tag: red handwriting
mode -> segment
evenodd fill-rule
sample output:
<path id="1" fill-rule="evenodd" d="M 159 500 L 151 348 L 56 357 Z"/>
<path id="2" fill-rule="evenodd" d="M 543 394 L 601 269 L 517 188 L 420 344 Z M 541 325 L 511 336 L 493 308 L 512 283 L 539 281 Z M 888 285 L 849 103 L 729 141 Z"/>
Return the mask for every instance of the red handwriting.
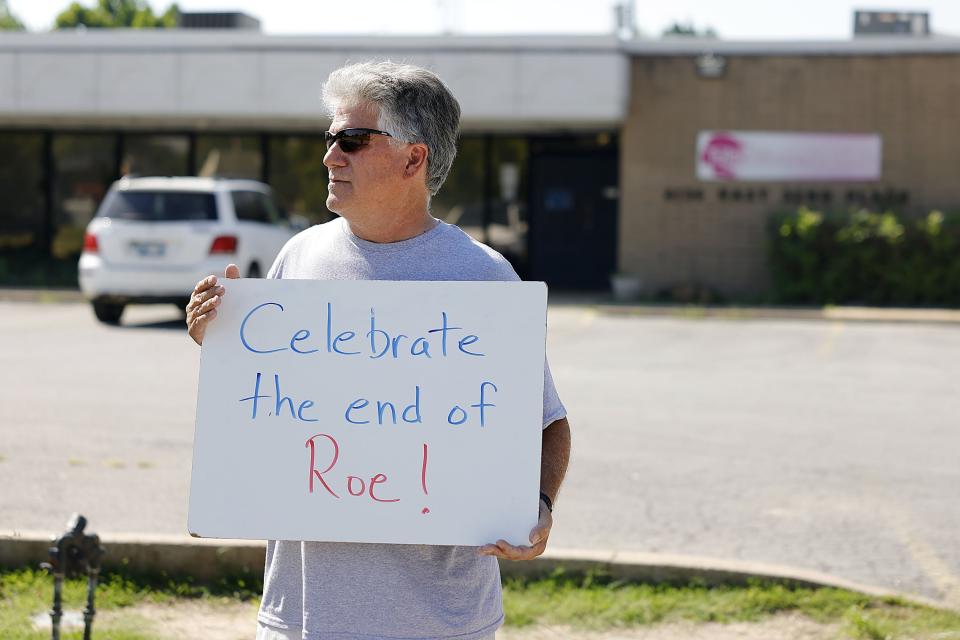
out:
<path id="1" fill-rule="evenodd" d="M 310 450 L 309 474 L 309 492 L 314 493 L 314 480 L 319 480 L 325 490 L 335 498 L 340 499 L 340 497 L 331 487 L 324 476 L 332 472 L 339 459 L 340 448 L 335 438 L 327 434 L 320 433 L 313 436 L 306 441 L 305 447 Z M 368 481 L 358 476 L 350 475 L 346 476 L 346 486 L 348 494 L 354 497 L 359 497 L 367 494 L 373 501 L 383 503 L 398 502 L 400 498 L 379 498 L 375 492 L 376 486 L 387 482 L 388 478 L 384 473 L 378 473 L 370 477 Z M 322 471 L 318 470 L 316 462 L 316 442 L 317 438 L 326 438 L 333 445 L 333 455 L 330 464 Z"/>
<path id="2" fill-rule="evenodd" d="M 427 476 L 428 446 L 425 442 L 423 445 L 423 451 L 421 471 L 421 484 L 424 494 L 428 495 L 426 476 Z M 430 511 L 428 507 L 424 507 L 421 512 L 421 514 L 428 514 Z"/>
<path id="3" fill-rule="evenodd" d="M 314 478 L 319 479 L 323 486 L 330 494 L 339 499 L 339 496 L 332 490 L 323 477 L 324 474 L 332 470 L 339 457 L 339 446 L 337 442 L 333 437 L 326 434 L 317 434 L 308 439 L 305 446 L 310 450 L 309 490 L 312 494 L 314 490 Z M 316 471 L 315 460 L 315 445 L 314 440 L 320 437 L 327 438 L 333 444 L 334 450 L 333 458 L 329 466 L 322 472 Z"/>

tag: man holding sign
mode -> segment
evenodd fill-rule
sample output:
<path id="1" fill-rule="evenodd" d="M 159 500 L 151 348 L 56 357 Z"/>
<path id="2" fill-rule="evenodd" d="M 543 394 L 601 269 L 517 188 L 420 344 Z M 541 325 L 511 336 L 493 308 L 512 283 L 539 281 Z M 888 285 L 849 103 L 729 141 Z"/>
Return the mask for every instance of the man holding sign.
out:
<path id="1" fill-rule="evenodd" d="M 342 217 L 302 232 L 286 243 L 267 276 L 280 279 L 428 281 L 515 281 L 519 279 L 507 261 L 498 253 L 429 214 L 429 204 L 447 176 L 456 153 L 460 108 L 452 94 L 434 74 L 413 66 L 382 62 L 356 64 L 333 71 L 323 88 L 324 101 L 332 116 L 324 161 L 329 173 L 328 208 Z M 264 640 L 294 638 L 344 640 L 381 638 L 487 640 L 503 622 L 498 559 L 529 560 L 543 553 L 552 525 L 552 506 L 566 471 L 570 447 L 569 426 L 548 369 L 544 364 L 539 521 L 530 533 L 528 545 L 499 540 L 479 547 L 336 542 L 269 541 L 257 637 Z M 212 275 L 198 283 L 186 310 L 189 335 L 200 345 L 229 287 Z M 476 355 L 477 346 L 467 339 L 458 343 L 466 355 Z M 224 274 L 227 279 L 239 278 L 239 269 L 231 264 Z"/>

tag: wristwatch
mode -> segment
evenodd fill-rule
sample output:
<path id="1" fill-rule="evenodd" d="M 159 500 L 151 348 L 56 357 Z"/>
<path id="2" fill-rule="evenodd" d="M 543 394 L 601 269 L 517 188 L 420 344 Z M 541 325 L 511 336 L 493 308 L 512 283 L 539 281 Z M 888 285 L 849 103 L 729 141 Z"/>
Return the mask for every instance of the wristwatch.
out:
<path id="1" fill-rule="evenodd" d="M 547 494 L 541 491 L 540 494 L 540 500 L 544 502 L 548 510 L 551 514 L 553 510 L 553 505 L 552 501 Z"/>

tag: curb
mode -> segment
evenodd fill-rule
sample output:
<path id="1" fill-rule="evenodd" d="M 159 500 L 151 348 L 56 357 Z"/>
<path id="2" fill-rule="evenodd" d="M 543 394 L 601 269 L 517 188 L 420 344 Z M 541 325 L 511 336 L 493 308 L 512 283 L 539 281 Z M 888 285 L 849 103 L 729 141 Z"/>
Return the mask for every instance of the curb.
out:
<path id="1" fill-rule="evenodd" d="M 500 561 L 501 574 L 504 578 L 545 576 L 559 569 L 575 572 L 603 571 L 616 580 L 672 584 L 702 583 L 708 586 L 745 586 L 755 580 L 795 587 L 843 589 L 875 597 L 895 597 L 911 603 L 938 609 L 957 611 L 958 607 L 927 597 L 859 583 L 820 572 L 780 565 L 672 554 L 572 549 L 552 549 L 531 562 Z M 210 580 L 229 574 L 262 573 L 265 554 L 265 543 L 259 541 L 202 539 L 183 536 L 118 535 L 102 535 L 101 542 L 107 549 L 103 564 L 105 569 L 118 568 L 140 572 L 188 575 L 201 580 Z M 12 568 L 38 565 L 48 559 L 47 551 L 53 536 L 35 532 L 0 533 L 0 567 Z"/>
<path id="2" fill-rule="evenodd" d="M 692 319 L 761 320 L 804 320 L 864 322 L 941 324 L 960 324 L 960 309 L 855 307 L 851 306 L 825 307 L 781 307 L 713 306 L 673 304 L 637 304 L 617 302 L 602 296 L 580 296 L 561 293 L 550 298 L 550 306 L 582 306 L 603 314 L 623 316 Z M 0 288 L 0 302 L 53 303 L 86 303 L 86 299 L 79 290 L 63 289 Z"/>
<path id="3" fill-rule="evenodd" d="M 724 307 L 677 305 L 634 305 L 610 303 L 587 304 L 598 313 L 610 315 L 633 317 L 649 317 L 687 319 L 760 320 L 850 322 L 879 323 L 909 323 L 955 325 L 960 323 L 960 310 L 946 309 L 847 307 L 801 308 L 777 307 Z M 576 304 L 556 301 L 557 306 Z"/>
<path id="4" fill-rule="evenodd" d="M 16 288 L 0 288 L 0 302 L 54 303 L 86 303 L 86 299 L 78 289 L 46 289 Z"/>

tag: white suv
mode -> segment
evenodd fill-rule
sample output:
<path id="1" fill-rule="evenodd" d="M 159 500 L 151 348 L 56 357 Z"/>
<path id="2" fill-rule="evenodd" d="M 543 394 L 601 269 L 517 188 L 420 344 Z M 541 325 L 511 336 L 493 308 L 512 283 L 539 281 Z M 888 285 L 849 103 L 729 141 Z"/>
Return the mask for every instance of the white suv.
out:
<path id="1" fill-rule="evenodd" d="M 221 274 L 228 263 L 238 264 L 244 277 L 260 277 L 265 274 L 285 242 L 306 224 L 291 224 L 282 210 L 274 203 L 269 186 L 255 181 L 189 177 L 152 177 L 148 178 L 124 178 L 113 184 L 86 230 L 83 252 L 79 261 L 79 281 L 82 292 L 92 303 L 95 316 L 104 323 L 118 324 L 126 303 L 173 303 L 184 308 L 197 281 L 210 274 Z"/>

